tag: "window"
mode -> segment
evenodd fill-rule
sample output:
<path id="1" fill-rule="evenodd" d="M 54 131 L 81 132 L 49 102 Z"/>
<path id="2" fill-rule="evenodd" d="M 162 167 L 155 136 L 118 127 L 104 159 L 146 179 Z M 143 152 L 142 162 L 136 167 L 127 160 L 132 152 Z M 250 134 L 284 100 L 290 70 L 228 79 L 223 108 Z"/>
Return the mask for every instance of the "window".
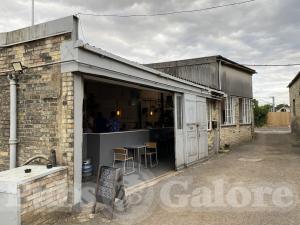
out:
<path id="1" fill-rule="evenodd" d="M 182 117 L 183 117 L 182 112 L 182 96 L 176 96 L 177 110 L 177 129 L 182 129 L 182 122 L 183 124 Z"/>
<path id="2" fill-rule="evenodd" d="M 226 125 L 234 125 L 235 123 L 235 98 L 233 97 L 227 97 L 222 105 L 222 123 Z"/>
<path id="3" fill-rule="evenodd" d="M 252 109 L 251 104 L 251 99 L 245 98 L 241 98 L 240 101 L 240 123 L 245 124 L 250 124 L 251 122 L 251 116 L 252 112 L 251 107 Z"/>
<path id="4" fill-rule="evenodd" d="M 208 99 L 207 104 L 207 117 L 208 123 L 207 130 L 211 130 L 212 128 L 212 104 Z"/>
<path id="5" fill-rule="evenodd" d="M 296 110 L 295 99 L 293 99 L 293 104 L 292 108 L 293 112 L 293 116 L 296 116 Z"/>

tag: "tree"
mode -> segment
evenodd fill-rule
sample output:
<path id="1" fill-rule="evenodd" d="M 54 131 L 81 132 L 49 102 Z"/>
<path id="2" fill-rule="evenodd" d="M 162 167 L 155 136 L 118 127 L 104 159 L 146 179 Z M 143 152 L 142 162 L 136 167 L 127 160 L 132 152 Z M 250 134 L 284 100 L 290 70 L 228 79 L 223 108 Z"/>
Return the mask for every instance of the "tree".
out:
<path id="1" fill-rule="evenodd" d="M 261 106 L 259 106 L 258 102 L 255 98 L 253 101 L 254 105 L 254 110 L 253 108 L 254 114 L 254 118 L 255 126 L 260 127 L 264 126 L 267 122 L 267 115 L 270 111 L 272 107 L 270 104 L 265 105 Z"/>

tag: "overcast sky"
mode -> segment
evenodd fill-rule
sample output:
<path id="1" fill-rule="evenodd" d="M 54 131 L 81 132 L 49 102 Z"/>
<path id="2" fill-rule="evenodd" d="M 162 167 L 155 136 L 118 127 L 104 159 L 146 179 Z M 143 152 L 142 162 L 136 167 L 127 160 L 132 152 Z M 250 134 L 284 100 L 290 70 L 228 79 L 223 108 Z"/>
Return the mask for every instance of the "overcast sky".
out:
<path id="1" fill-rule="evenodd" d="M 208 56 L 213 55 L 221 55 L 242 64 L 269 64 L 300 63 L 300 0 L 257 0 L 247 4 L 198 13 L 190 13 L 170 16 L 123 18 L 80 16 L 82 27 L 80 34 L 81 38 L 95 46 L 139 63 L 147 63 Z M 85 0 L 35 0 L 36 23 L 39 23 L 81 12 L 105 14 L 144 14 L 171 11 L 196 9 L 237 2 L 245 0 L 191 0 L 187 1 L 181 0 L 143 0 L 139 1 L 129 0 Z M 262 104 L 271 102 L 270 96 L 275 96 L 277 103 L 288 103 L 288 92 L 287 85 L 300 69 L 300 67 L 285 67 L 267 68 L 253 67 L 258 73 L 253 77 L 254 89 L 254 97 L 259 99 Z M 31 25 L 31 0 L 1 0 L 0 11 L 0 33 Z"/>

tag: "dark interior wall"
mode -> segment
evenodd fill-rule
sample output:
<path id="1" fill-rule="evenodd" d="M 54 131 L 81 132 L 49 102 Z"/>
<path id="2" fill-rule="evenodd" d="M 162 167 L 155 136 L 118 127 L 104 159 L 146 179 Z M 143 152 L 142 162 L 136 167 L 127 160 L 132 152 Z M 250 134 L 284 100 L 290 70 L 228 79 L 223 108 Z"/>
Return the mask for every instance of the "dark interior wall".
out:
<path id="1" fill-rule="evenodd" d="M 142 145 L 150 140 L 149 137 L 149 130 L 138 130 L 136 131 L 120 132 L 100 134 L 84 134 L 84 138 L 87 144 L 84 147 L 83 152 L 86 152 L 86 157 L 91 159 L 93 165 L 96 169 L 99 165 L 104 166 L 112 166 L 113 160 L 113 153 L 112 149 L 122 147 L 136 145 Z"/>
<path id="2" fill-rule="evenodd" d="M 122 132 L 109 133 L 97 134 L 84 134 L 83 141 L 83 160 L 88 159 L 86 158 L 90 158 L 95 169 L 100 165 L 103 166 L 112 166 L 113 160 L 113 153 L 112 149 L 122 147 L 137 145 L 144 145 L 147 141 L 156 142 L 158 146 L 158 158 L 167 158 L 174 163 L 175 156 L 174 149 L 175 149 L 174 142 L 174 128 L 162 128 L 160 129 L 141 130 Z"/>
<path id="3" fill-rule="evenodd" d="M 113 85 L 97 82 L 87 82 L 86 87 L 87 113 L 91 113 L 93 110 L 96 114 L 98 112 L 102 112 L 103 116 L 108 119 L 111 111 L 121 110 L 121 115 L 119 118 L 122 123 L 126 123 L 129 128 L 134 128 L 138 120 L 138 105 L 131 104 L 130 100 L 132 99 L 136 92 L 134 89 L 130 89 L 125 87 Z M 94 96 L 93 102 L 91 103 L 92 96 Z"/>
<path id="4" fill-rule="evenodd" d="M 88 115 L 93 112 L 96 114 L 98 112 L 102 112 L 103 116 L 108 119 L 111 111 L 121 110 L 121 115 L 118 117 L 124 130 L 147 128 L 149 123 L 154 127 L 156 123 L 158 127 L 162 125 L 157 123 L 161 120 L 162 114 L 162 107 L 165 115 L 169 114 L 173 114 L 173 104 L 169 104 L 172 97 L 172 93 L 165 92 L 161 92 L 157 90 L 136 89 L 124 86 L 98 82 L 85 81 L 85 96 L 86 106 L 83 112 Z M 154 112 L 150 115 L 150 111 Z M 163 102 L 160 100 L 163 99 Z"/>

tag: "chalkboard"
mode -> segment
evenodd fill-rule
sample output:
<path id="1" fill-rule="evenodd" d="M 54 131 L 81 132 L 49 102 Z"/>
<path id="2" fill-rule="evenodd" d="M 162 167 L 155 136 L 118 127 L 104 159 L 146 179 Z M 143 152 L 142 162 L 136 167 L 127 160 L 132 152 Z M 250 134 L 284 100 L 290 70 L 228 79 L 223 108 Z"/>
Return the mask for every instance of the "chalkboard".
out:
<path id="1" fill-rule="evenodd" d="M 114 203 L 116 198 L 118 198 L 124 201 L 125 201 L 125 192 L 123 182 L 123 176 L 122 171 L 120 168 L 116 168 L 105 166 L 101 166 L 98 170 L 97 179 L 96 192 L 95 190 L 96 197 L 96 201 L 109 206 L 113 209 L 114 209 Z M 95 212 L 95 207 L 94 210 Z"/>

